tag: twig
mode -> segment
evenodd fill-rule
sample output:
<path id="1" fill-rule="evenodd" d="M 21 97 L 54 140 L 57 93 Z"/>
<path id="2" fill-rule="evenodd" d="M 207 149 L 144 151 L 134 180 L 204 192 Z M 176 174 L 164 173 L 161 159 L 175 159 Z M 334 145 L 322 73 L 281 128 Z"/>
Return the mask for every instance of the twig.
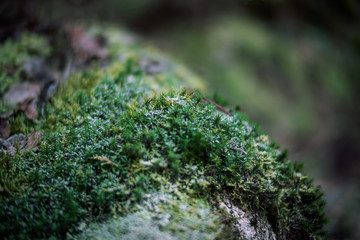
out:
<path id="1" fill-rule="evenodd" d="M 221 111 L 229 115 L 230 115 L 230 112 L 220 105 L 213 101 L 208 98 L 205 97 L 203 98 L 204 102 L 207 102 L 214 105 Z"/>
<path id="2" fill-rule="evenodd" d="M 240 151 L 245 154 L 247 155 L 247 152 L 240 148 L 235 147 L 231 147 L 231 149 L 238 151 Z"/>

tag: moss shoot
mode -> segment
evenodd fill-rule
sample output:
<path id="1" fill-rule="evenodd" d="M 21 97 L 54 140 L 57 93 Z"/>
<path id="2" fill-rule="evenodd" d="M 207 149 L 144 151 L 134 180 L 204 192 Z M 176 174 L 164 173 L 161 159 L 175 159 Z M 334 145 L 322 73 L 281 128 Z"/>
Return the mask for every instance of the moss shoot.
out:
<path id="1" fill-rule="evenodd" d="M 314 187 L 310 178 L 301 173 L 301 165 L 288 161 L 286 153 L 281 151 L 256 124 L 251 123 L 244 114 L 233 110 L 231 115 L 220 112 L 214 105 L 203 100 L 202 94 L 177 87 L 189 81 L 190 75 L 176 65 L 162 69 L 159 73 L 149 72 L 143 62 L 152 63 L 151 56 L 137 50 L 126 54 L 120 51 L 122 57 L 104 69 L 87 70 L 72 76 L 53 99 L 45 106 L 42 118 L 25 126 L 40 130 L 44 135 L 36 151 L 18 152 L 13 156 L 0 151 L 0 184 L 4 190 L 0 192 L 0 234 L 7 239 L 50 238 L 100 239 L 121 236 L 125 239 L 141 238 L 148 239 L 176 239 L 224 239 L 237 238 L 235 231 L 217 204 L 219 196 L 227 193 L 238 206 L 250 212 L 265 214 L 278 239 L 316 239 L 322 237 L 324 220 L 322 193 L 319 187 Z M 145 231 L 139 224 L 147 226 Z M 167 90 L 158 92 L 165 86 Z"/>

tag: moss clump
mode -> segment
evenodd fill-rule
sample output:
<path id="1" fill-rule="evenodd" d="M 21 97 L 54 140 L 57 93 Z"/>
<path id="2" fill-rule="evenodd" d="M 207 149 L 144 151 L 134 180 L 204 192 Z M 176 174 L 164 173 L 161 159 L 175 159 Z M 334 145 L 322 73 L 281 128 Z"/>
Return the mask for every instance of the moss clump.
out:
<path id="1" fill-rule="evenodd" d="M 218 196 L 226 192 L 240 206 L 254 213 L 260 212 L 266 215 L 279 238 L 295 238 L 309 239 L 321 236 L 324 219 L 322 208 L 324 204 L 321 191 L 313 186 L 309 178 L 301 174 L 299 165 L 288 162 L 285 153 L 280 151 L 257 126 L 249 122 L 243 114 L 234 111 L 232 116 L 219 113 L 213 105 L 204 102 L 200 93 L 190 93 L 185 89 L 154 94 L 153 81 L 160 85 L 159 76 L 149 75 L 141 66 L 141 55 L 130 55 L 122 62 L 115 63 L 106 70 L 96 70 L 74 76 L 44 110 L 44 120 L 38 121 L 37 126 L 44 134 L 42 142 L 37 151 L 17 153 L 12 160 L 6 153 L 0 152 L 0 183 L 3 188 L 0 197 L 0 233 L 7 238 L 56 238 L 73 237 L 91 223 L 101 222 L 112 216 L 128 216 L 127 220 L 113 220 L 104 225 L 93 225 L 82 234 L 86 236 L 97 229 L 130 222 L 143 214 L 144 222 L 168 236 L 190 239 L 196 234 L 205 239 L 223 238 L 229 239 L 219 215 L 209 204 L 216 202 Z M 165 203 L 147 204 L 157 193 L 168 194 L 173 200 Z M 179 82 L 182 78 L 165 72 L 166 84 Z M 165 217 L 169 222 L 161 224 L 162 214 L 171 214 Z M 186 210 L 182 209 L 180 202 L 184 204 Z M 121 236 L 128 233 L 116 232 Z"/>

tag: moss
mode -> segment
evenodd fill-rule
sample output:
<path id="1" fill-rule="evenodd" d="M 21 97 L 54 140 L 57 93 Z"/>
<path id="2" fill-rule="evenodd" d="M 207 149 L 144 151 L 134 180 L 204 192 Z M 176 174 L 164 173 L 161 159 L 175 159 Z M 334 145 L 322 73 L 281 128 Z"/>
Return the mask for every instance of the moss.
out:
<path id="1" fill-rule="evenodd" d="M 153 83 L 176 85 L 182 81 L 182 75 L 171 73 L 172 69 L 167 68 L 156 74 L 146 72 L 141 64 L 143 53 L 135 51 L 124 59 L 111 65 L 105 70 L 95 70 L 74 75 L 44 109 L 44 118 L 35 126 L 43 132 L 43 141 L 36 152 L 17 153 L 14 161 L 1 151 L 0 185 L 4 187 L 0 200 L 0 233 L 7 238 L 61 238 L 74 236 L 90 225 L 81 236 L 87 236 L 100 228 L 108 229 L 142 218 L 157 234 L 164 230 L 168 236 L 191 239 L 196 235 L 201 239 L 228 238 L 226 223 L 215 209 L 216 205 L 209 207 L 225 190 L 236 203 L 254 213 L 260 212 L 266 215 L 279 238 L 299 237 L 303 239 L 318 238 L 322 233 L 322 226 L 324 222 L 322 192 L 313 186 L 309 178 L 301 174 L 299 166 L 288 161 L 285 153 L 280 151 L 268 138 L 258 126 L 249 122 L 244 114 L 234 111 L 232 116 L 218 112 L 215 106 L 205 102 L 200 94 L 183 89 L 167 91 L 154 95 Z M 165 203 L 150 204 L 156 194 L 167 194 Z M 118 217 L 103 225 L 96 224 L 112 216 Z M 166 76 L 167 81 L 158 80 L 160 75 Z M 163 216 L 168 223 L 161 224 Z M 149 218 L 157 221 L 150 222 Z"/>

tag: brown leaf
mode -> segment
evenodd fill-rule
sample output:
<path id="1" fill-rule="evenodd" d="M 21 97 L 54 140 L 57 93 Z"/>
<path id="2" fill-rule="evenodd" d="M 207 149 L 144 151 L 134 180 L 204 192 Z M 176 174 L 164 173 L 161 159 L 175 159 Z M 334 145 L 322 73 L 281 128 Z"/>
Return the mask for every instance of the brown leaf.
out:
<path id="1" fill-rule="evenodd" d="M 27 106 L 24 111 L 25 114 L 27 118 L 32 119 L 30 120 L 34 120 L 37 119 L 38 115 L 37 108 L 37 103 L 36 105 L 37 99 L 33 99 Z"/>
<path id="2" fill-rule="evenodd" d="M 40 131 L 37 130 L 33 132 L 28 136 L 28 141 L 26 147 L 27 150 L 33 150 L 37 149 L 37 145 L 38 145 L 42 137 L 42 135 Z"/>
<path id="3" fill-rule="evenodd" d="M 10 130 L 10 125 L 8 123 L 7 119 L 0 118 L 0 138 L 7 138 L 10 136 L 11 128 Z"/>
<path id="4" fill-rule="evenodd" d="M 3 192 L 4 190 L 2 186 L 0 184 L 0 192 Z"/>
<path id="5" fill-rule="evenodd" d="M 66 27 L 70 38 L 71 44 L 73 48 L 74 49 L 78 59 L 85 61 L 93 57 L 102 58 L 106 57 L 107 53 L 107 51 L 105 48 L 101 47 L 99 41 L 94 37 L 88 34 L 81 26 L 76 25 L 72 25 Z"/>
<path id="6" fill-rule="evenodd" d="M 33 120 L 38 117 L 37 108 L 37 102 L 43 86 L 42 82 L 20 82 L 12 85 L 10 89 L 6 93 L 4 96 L 4 101 L 12 105 L 16 105 L 18 108 L 6 114 L 2 114 L 0 117 L 6 119 L 19 110 L 22 110 L 28 118 Z"/>
<path id="7" fill-rule="evenodd" d="M 26 99 L 22 102 L 18 104 L 18 106 L 17 110 L 22 110 L 22 111 L 26 110 L 27 107 L 32 100 L 32 97 L 30 97 Z"/>
<path id="8" fill-rule="evenodd" d="M 9 90 L 5 93 L 4 97 L 4 101 L 12 105 L 18 106 L 17 105 L 25 102 L 25 103 L 39 96 L 42 88 L 42 84 L 41 83 L 25 82 L 19 82 L 14 84 L 13 84 Z"/>

